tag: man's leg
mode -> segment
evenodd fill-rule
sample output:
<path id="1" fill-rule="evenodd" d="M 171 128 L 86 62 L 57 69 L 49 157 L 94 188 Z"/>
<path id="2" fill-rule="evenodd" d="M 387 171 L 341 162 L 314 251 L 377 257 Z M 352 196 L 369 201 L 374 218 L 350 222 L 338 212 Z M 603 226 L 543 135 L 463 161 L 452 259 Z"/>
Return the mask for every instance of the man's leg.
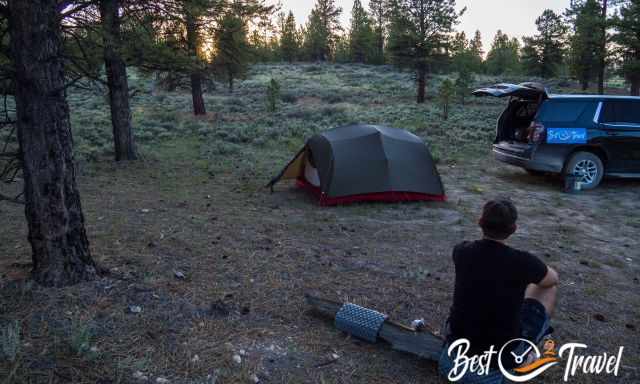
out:
<path id="1" fill-rule="evenodd" d="M 544 306 L 548 316 L 551 317 L 554 312 L 556 304 L 557 286 L 546 288 L 542 288 L 534 284 L 530 284 L 527 288 L 525 292 L 525 299 L 528 298 L 534 299 L 540 302 Z"/>

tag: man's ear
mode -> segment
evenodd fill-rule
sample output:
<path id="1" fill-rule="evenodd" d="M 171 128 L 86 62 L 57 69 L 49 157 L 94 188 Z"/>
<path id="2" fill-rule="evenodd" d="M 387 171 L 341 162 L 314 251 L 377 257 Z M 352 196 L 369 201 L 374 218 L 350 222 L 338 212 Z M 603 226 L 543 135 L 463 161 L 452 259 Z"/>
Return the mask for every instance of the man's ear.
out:
<path id="1" fill-rule="evenodd" d="M 511 234 L 514 234 L 517 230 L 518 227 L 517 224 L 514 223 L 512 227 L 512 231 Z"/>

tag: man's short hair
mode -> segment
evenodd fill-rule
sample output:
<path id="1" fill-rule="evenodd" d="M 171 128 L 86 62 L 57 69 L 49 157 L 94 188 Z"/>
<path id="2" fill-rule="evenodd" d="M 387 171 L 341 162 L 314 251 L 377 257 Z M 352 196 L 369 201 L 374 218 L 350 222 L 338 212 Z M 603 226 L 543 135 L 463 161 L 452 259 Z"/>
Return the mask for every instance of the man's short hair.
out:
<path id="1" fill-rule="evenodd" d="M 517 210 L 513 203 L 509 200 L 505 199 L 498 199 L 487 202 L 484 207 L 480 223 L 484 236 L 498 240 L 505 240 L 515 232 L 518 215 Z"/>

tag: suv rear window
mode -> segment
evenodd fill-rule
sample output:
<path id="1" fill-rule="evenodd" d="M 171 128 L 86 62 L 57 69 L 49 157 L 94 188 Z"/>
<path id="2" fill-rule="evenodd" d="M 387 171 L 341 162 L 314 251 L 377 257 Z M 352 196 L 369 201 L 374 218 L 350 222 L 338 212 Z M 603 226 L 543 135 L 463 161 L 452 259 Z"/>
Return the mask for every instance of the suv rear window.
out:
<path id="1" fill-rule="evenodd" d="M 560 123 L 565 122 L 574 122 L 578 120 L 587 107 L 592 103 L 588 101 L 565 101 L 549 100 L 544 103 L 539 115 L 539 119 L 549 122 L 556 122 Z"/>
<path id="2" fill-rule="evenodd" d="M 622 123 L 640 124 L 640 101 L 624 100 L 618 101 L 605 101 L 604 105 L 602 123 L 617 123 L 624 124 Z"/>

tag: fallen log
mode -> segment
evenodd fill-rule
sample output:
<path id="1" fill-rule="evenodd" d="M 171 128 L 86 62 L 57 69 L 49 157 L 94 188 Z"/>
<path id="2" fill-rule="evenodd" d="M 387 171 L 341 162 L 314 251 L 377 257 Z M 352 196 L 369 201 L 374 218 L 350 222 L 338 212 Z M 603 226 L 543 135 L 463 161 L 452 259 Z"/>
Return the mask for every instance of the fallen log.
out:
<path id="1" fill-rule="evenodd" d="M 386 318 L 382 324 L 378 332 L 377 337 L 383 340 L 391 345 L 392 349 L 403 352 L 409 353 L 425 359 L 438 361 L 443 345 L 443 339 L 439 336 L 428 330 L 419 332 L 412 328 L 394 321 Z M 305 296 L 307 303 L 311 308 L 313 313 L 329 319 L 334 320 L 344 304 L 335 301 L 317 297 L 307 294 Z"/>

